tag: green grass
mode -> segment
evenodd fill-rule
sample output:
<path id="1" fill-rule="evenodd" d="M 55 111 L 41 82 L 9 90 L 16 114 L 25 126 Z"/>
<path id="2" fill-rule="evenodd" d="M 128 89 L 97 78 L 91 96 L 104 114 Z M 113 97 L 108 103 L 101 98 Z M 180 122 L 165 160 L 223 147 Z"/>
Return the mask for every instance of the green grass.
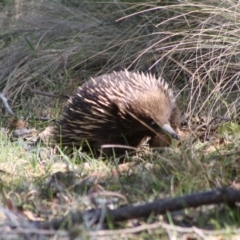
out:
<path id="1" fill-rule="evenodd" d="M 191 150 L 188 145 L 183 145 L 174 151 L 148 153 L 144 153 L 137 159 L 130 159 L 129 163 L 135 162 L 134 166 L 130 166 L 124 171 L 112 161 L 104 161 L 96 159 L 82 157 L 82 153 L 76 149 L 70 157 L 61 152 L 50 155 L 51 148 L 42 145 L 36 146 L 32 152 L 24 149 L 26 142 L 21 140 L 14 142 L 10 141 L 6 133 L 2 133 L 0 146 L 1 158 L 0 168 L 4 173 L 1 179 L 1 204 L 6 206 L 6 198 L 14 206 L 25 212 L 30 211 L 34 219 L 40 214 L 44 220 L 63 216 L 64 212 L 69 211 L 75 207 L 84 211 L 90 205 L 88 194 L 98 186 L 100 192 L 109 191 L 120 194 L 125 197 L 118 204 L 129 204 L 149 202 L 159 198 L 169 198 L 230 185 L 238 176 L 239 168 L 237 163 L 238 154 L 227 154 L 216 151 L 209 154 L 193 146 Z M 186 227 L 196 226 L 200 228 L 211 229 L 233 229 L 239 225 L 239 214 L 237 209 L 231 209 L 221 206 L 203 207 L 195 209 L 188 209 L 177 214 L 170 214 L 164 217 L 165 221 L 170 220 L 177 225 L 182 224 Z M 165 236 L 164 231 L 156 229 L 149 233 L 143 233 L 139 236 L 143 238 L 151 235 L 152 239 Z M 155 217 L 151 221 L 146 219 L 149 223 L 156 222 Z M 116 167 L 119 171 L 116 176 Z M 113 229 L 117 229 L 115 223 Z"/>

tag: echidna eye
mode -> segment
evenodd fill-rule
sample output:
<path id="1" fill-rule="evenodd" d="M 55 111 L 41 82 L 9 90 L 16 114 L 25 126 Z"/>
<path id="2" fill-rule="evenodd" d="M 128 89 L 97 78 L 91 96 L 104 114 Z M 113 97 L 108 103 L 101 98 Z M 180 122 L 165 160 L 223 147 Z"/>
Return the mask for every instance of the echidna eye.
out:
<path id="1" fill-rule="evenodd" d="M 152 120 L 150 123 L 151 126 L 156 126 L 158 124 L 156 122 Z"/>

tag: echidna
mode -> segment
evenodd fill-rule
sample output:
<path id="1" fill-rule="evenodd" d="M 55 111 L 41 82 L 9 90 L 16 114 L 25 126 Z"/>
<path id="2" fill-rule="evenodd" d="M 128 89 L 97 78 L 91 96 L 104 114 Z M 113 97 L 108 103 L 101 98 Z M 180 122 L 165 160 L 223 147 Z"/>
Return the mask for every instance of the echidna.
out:
<path id="1" fill-rule="evenodd" d="M 171 143 L 171 137 L 178 138 L 177 129 L 179 125 L 180 119 L 179 109 L 176 105 L 173 93 L 166 82 L 162 79 L 156 79 L 152 74 L 135 73 L 126 71 L 115 72 L 97 77 L 91 79 L 78 88 L 74 95 L 70 98 L 65 108 L 62 119 L 58 121 L 56 137 L 58 142 L 65 146 L 72 146 L 90 148 L 97 150 L 101 149 L 101 145 L 107 144 L 126 145 L 137 147 L 145 137 L 151 137 L 149 143 L 150 147 L 169 146 Z"/>

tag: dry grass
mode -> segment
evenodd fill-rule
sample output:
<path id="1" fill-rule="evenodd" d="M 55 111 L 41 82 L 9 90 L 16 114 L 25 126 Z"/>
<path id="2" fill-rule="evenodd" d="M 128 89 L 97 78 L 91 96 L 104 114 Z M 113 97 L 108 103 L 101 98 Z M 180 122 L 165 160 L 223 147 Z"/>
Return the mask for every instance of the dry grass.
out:
<path id="1" fill-rule="evenodd" d="M 21 101 L 20 106 L 26 106 L 26 98 L 31 94 L 31 90 L 36 88 L 44 91 L 71 94 L 78 85 L 90 76 L 125 68 L 136 70 L 151 71 L 166 78 L 178 89 L 180 105 L 186 114 L 201 113 L 210 116 L 218 115 L 230 117 L 238 115 L 239 81 L 238 65 L 239 51 L 239 6 L 236 1 L 222 1 L 212 0 L 211 2 L 205 1 L 185 1 L 181 2 L 171 1 L 162 6 L 156 6 L 152 4 L 122 3 L 115 4 L 106 2 L 97 4 L 89 2 L 82 3 L 76 8 L 67 7 L 59 3 L 44 2 L 19 6 L 16 23 L 16 12 L 9 10 L 8 16 L 3 13 L 2 24 L 5 30 L 1 38 L 0 71 L 0 85 L 4 92 L 12 101 L 12 105 L 18 107 L 17 102 Z"/>
<path id="2" fill-rule="evenodd" d="M 0 36 L 0 89 L 9 99 L 11 105 L 18 116 L 43 117 L 58 116 L 63 104 L 62 100 L 55 100 L 33 94 L 32 90 L 36 89 L 48 92 L 71 95 L 76 87 L 91 76 L 126 68 L 133 70 L 150 71 L 158 75 L 162 75 L 175 87 L 182 112 L 189 116 L 199 113 L 205 116 L 207 124 L 214 116 L 234 118 L 238 115 L 239 99 L 239 75 L 238 64 L 240 49 L 240 6 L 237 0 L 185 1 L 172 1 L 163 3 L 149 2 L 118 2 L 70 1 L 67 6 L 58 2 L 38 1 L 11 6 L 0 7 L 0 25 L 2 30 Z M 209 142 L 189 139 L 169 151 L 161 152 L 145 152 L 134 158 L 129 157 L 129 162 L 120 169 L 114 161 L 105 161 L 94 159 L 78 150 L 70 156 L 41 145 L 29 148 L 24 141 L 11 142 L 3 130 L 0 136 L 0 169 L 2 173 L 0 184 L 1 189 L 0 202 L 3 207 L 2 211 L 0 230 L 11 239 L 25 238 L 32 236 L 41 239 L 45 237 L 50 239 L 55 235 L 61 239 L 73 238 L 81 234 L 83 239 L 102 239 L 93 235 L 94 227 L 98 230 L 104 226 L 88 226 L 88 221 L 82 226 L 73 226 L 68 233 L 64 231 L 40 232 L 36 231 L 34 236 L 30 230 L 33 228 L 26 217 L 33 220 L 47 220 L 65 215 L 68 211 L 76 209 L 86 210 L 92 207 L 98 207 L 103 198 L 110 206 L 151 201 L 159 197 L 164 198 L 225 186 L 238 186 L 239 176 L 239 134 L 236 130 L 230 133 L 223 129 L 220 135 L 216 134 Z M 114 239 L 119 236 L 126 239 L 165 239 L 182 239 L 195 231 L 192 226 L 212 230 L 223 229 L 222 235 L 229 239 L 236 233 L 239 222 L 239 211 L 221 206 L 212 206 L 136 221 L 130 221 L 119 226 L 110 222 L 108 227 L 112 229 L 133 227 L 144 222 L 154 223 L 159 220 L 185 227 L 186 232 L 181 229 L 172 229 L 164 224 L 148 231 L 142 230 L 138 233 L 115 232 L 104 235 L 103 239 Z M 28 231 L 25 236 L 20 229 L 9 236 L 9 227 L 17 223 L 26 224 Z M 36 122 L 29 123 L 38 129 L 45 126 Z M 109 199 L 104 195 L 109 192 L 117 195 Z M 209 233 L 203 231 L 197 237 L 201 238 Z M 18 217 L 14 221 L 11 214 Z"/>
<path id="3" fill-rule="evenodd" d="M 216 2 L 212 1 L 206 5 L 189 3 L 169 5 L 161 7 L 141 6 L 147 10 L 132 17 L 126 15 L 129 11 L 123 3 L 126 10 L 119 10 L 117 14 L 110 14 L 109 11 L 116 12 L 119 6 L 117 5 L 108 10 L 109 3 L 104 5 L 107 10 L 101 14 L 96 6 L 95 12 L 99 14 L 97 19 L 93 14 L 85 14 L 93 11 L 87 3 L 81 7 L 85 10 L 69 9 L 59 4 L 47 3 L 23 8 L 28 12 L 18 18 L 19 26 L 13 26 L 19 30 L 10 29 L 10 35 L 17 34 L 17 39 L 21 38 L 15 46 L 11 46 L 11 50 L 2 52 L 5 60 L 2 65 L 2 84 L 6 84 L 6 76 L 11 72 L 10 86 L 15 80 L 24 78 L 25 82 L 37 81 L 42 87 L 55 79 L 57 85 L 61 85 L 64 78 L 71 75 L 73 70 L 82 78 L 87 77 L 90 71 L 97 74 L 126 67 L 134 69 L 151 70 L 165 76 L 172 81 L 177 81 L 177 84 L 186 84 L 185 88 L 189 89 L 192 85 L 191 93 L 192 99 L 203 91 L 207 93 L 219 91 L 227 82 L 232 81 L 232 87 L 237 87 L 237 74 L 238 34 L 237 7 L 232 6 L 234 2 L 230 2 L 226 12 L 226 0 L 224 6 Z M 115 18 L 120 20 L 123 15 L 125 20 L 115 22 Z M 13 91 L 15 96 L 19 92 Z M 40 12 L 45 14 L 39 16 Z"/>

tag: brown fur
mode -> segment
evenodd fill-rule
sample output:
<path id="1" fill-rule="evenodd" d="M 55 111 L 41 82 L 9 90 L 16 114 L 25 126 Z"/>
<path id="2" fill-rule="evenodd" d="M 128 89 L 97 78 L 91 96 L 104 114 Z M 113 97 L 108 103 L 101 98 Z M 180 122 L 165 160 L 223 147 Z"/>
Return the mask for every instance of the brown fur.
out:
<path id="1" fill-rule="evenodd" d="M 171 144 L 171 137 L 166 134 L 161 128 L 164 124 L 169 124 L 176 131 L 179 125 L 179 111 L 174 98 L 172 91 L 162 79 L 156 79 L 151 75 L 147 75 L 122 71 L 100 76 L 87 82 L 77 89 L 76 93 L 71 97 L 64 111 L 62 119 L 58 122 L 55 133 L 56 140 L 64 146 L 82 146 L 86 148 L 90 147 L 96 150 L 100 149 L 101 145 L 108 144 L 128 145 L 137 147 L 146 136 L 152 137 L 149 143 L 151 147 L 168 146 Z"/>

